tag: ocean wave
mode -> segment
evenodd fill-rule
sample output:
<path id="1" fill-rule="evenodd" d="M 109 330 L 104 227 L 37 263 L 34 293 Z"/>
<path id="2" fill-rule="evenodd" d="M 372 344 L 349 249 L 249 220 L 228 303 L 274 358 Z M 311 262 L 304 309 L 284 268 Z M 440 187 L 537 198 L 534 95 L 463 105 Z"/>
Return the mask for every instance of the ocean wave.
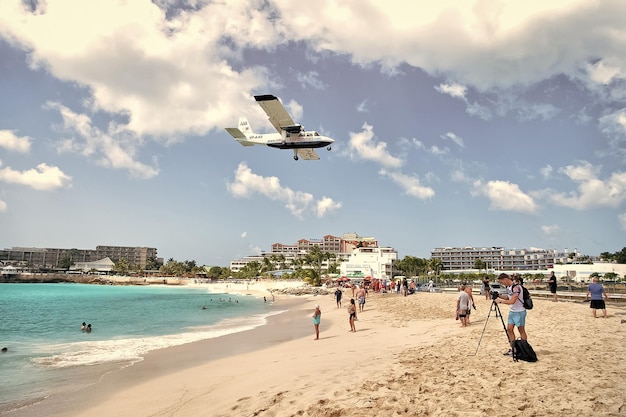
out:
<path id="1" fill-rule="evenodd" d="M 283 310 L 255 315 L 225 319 L 212 325 L 191 327 L 178 334 L 112 339 L 108 340 L 59 344 L 44 344 L 39 346 L 37 356 L 32 358 L 32 362 L 38 366 L 49 368 L 61 368 L 119 362 L 129 362 L 133 363 L 143 360 L 143 356 L 151 351 L 198 341 L 215 338 L 252 329 L 266 324 L 268 317 L 283 313 Z"/>

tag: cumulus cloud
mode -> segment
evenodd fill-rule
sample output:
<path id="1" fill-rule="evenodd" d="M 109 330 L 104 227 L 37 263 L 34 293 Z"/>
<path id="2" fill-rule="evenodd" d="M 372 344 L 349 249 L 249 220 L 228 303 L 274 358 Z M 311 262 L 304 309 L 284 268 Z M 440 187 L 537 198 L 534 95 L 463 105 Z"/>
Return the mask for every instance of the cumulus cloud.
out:
<path id="1" fill-rule="evenodd" d="M 57 166 L 50 166 L 44 163 L 40 163 L 36 168 L 23 171 L 18 171 L 8 167 L 4 168 L 0 167 L 0 181 L 15 184 L 25 185 L 37 190 L 53 190 L 59 188 L 67 188 L 71 186 L 71 177 L 62 172 Z"/>
<path id="2" fill-rule="evenodd" d="M 8 207 L 6 203 L 2 200 L 0 200 L 0 212 L 2 212 L 6 211 Z"/>
<path id="3" fill-rule="evenodd" d="M 473 195 L 481 195 L 487 197 L 490 202 L 490 209 L 494 210 L 511 211 L 526 213 L 535 213 L 538 208 L 533 198 L 521 190 L 518 185 L 505 181 L 497 180 L 484 183 L 480 180 L 474 181 L 474 185 Z"/>
<path id="4" fill-rule="evenodd" d="M 465 100 L 465 97 L 467 89 L 465 86 L 458 84 L 440 84 L 439 86 L 435 86 L 436 90 L 441 93 L 450 95 L 451 97 L 458 98 Z"/>
<path id="5" fill-rule="evenodd" d="M 387 144 L 384 142 L 375 143 L 374 138 L 373 127 L 366 123 L 362 125 L 363 131 L 355 133 L 350 131 L 350 137 L 349 146 L 351 151 L 352 149 L 351 156 L 355 159 L 362 159 L 372 161 L 389 168 L 398 168 L 403 165 L 403 161 L 400 159 L 389 154 L 386 148 Z"/>
<path id="6" fill-rule="evenodd" d="M 415 176 L 411 176 L 395 171 L 380 170 L 380 175 L 390 178 L 392 181 L 403 189 L 405 194 L 424 200 L 430 199 L 435 196 L 435 191 L 429 187 L 421 185 L 419 178 Z"/>
<path id="7" fill-rule="evenodd" d="M 152 1 L 114 2 L 99 0 L 87 3 L 77 0 L 38 2 L 36 12 L 31 12 L 20 0 L 0 2 L 0 35 L 30 52 L 32 68 L 44 68 L 55 78 L 71 81 L 86 87 L 90 95 L 88 103 L 92 111 L 100 110 L 127 118 L 125 129 L 139 136 L 148 135 L 167 138 L 188 134 L 202 134 L 231 123 L 233 115 L 248 114 L 253 122 L 261 121 L 262 114 L 248 93 L 267 82 L 266 70 L 259 68 L 234 68 L 241 60 L 241 50 L 245 47 L 273 47 L 280 42 L 278 30 L 269 21 L 270 10 L 257 9 L 247 2 L 213 3 L 169 16 Z M 219 100 L 215 100 L 215 91 L 219 91 Z"/>
<path id="8" fill-rule="evenodd" d="M 273 176 L 269 177 L 264 177 L 256 174 L 242 161 L 235 172 L 235 177 L 233 182 L 227 184 L 227 188 L 235 198 L 249 198 L 255 194 L 259 194 L 274 201 L 278 201 L 284 203 L 286 208 L 297 218 L 303 219 L 306 211 L 313 205 L 317 216 L 321 217 L 329 212 L 337 209 L 341 207 L 341 203 L 335 202 L 328 197 L 324 197 L 315 203 L 313 194 L 300 191 L 295 191 L 287 187 L 283 187 L 280 182 L 279 178 Z"/>
<path id="9" fill-rule="evenodd" d="M 316 205 L 316 209 L 317 217 L 322 218 L 327 212 L 331 212 L 337 210 L 342 207 L 342 202 L 336 202 L 332 199 L 328 197 L 324 196 L 321 200 L 317 201 Z"/>
<path id="10" fill-rule="evenodd" d="M 61 142 L 58 147 L 59 152 L 75 152 L 87 156 L 94 156 L 99 164 L 109 168 L 126 170 L 133 176 L 145 179 L 153 177 L 158 174 L 158 170 L 154 168 L 135 160 L 136 148 L 142 142 L 134 133 L 113 129 L 109 134 L 92 125 L 90 117 L 84 114 L 77 114 L 59 103 L 49 102 L 48 108 L 59 112 L 63 119 L 63 127 L 69 133 L 78 135 L 78 137 L 72 137 Z"/>
<path id="11" fill-rule="evenodd" d="M 592 165 L 586 161 L 582 161 L 575 165 L 570 165 L 559 169 L 559 173 L 564 175 L 574 182 L 578 184 L 577 190 L 566 193 L 549 190 L 542 190 L 536 194 L 544 197 L 554 204 L 579 210 L 585 210 L 600 207 L 608 207 L 615 208 L 620 206 L 626 199 L 626 172 L 616 172 L 612 174 L 605 180 L 598 178 L 599 174 L 599 168 Z"/>
<path id="12" fill-rule="evenodd" d="M 243 240 L 244 239 L 247 237 L 247 232 L 242 232 L 240 236 Z"/>
<path id="13" fill-rule="evenodd" d="M 22 153 L 26 153 L 30 151 L 31 147 L 31 138 L 27 136 L 17 136 L 14 131 L 6 130 L 0 130 L 0 148 L 4 148 L 8 150 Z"/>

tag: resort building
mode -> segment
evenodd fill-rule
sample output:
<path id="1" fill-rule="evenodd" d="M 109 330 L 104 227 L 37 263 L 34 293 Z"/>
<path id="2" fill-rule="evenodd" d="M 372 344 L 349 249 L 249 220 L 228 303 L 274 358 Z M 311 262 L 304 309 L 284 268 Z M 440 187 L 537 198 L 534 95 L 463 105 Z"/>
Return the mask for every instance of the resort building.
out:
<path id="1" fill-rule="evenodd" d="M 320 239 L 300 239 L 294 244 L 275 243 L 271 245 L 271 252 L 263 252 L 259 255 L 253 255 L 244 257 L 230 262 L 230 268 L 232 272 L 239 272 L 250 262 L 255 261 L 263 265 L 267 257 L 276 269 L 284 269 L 293 267 L 295 261 L 304 257 L 308 254 L 313 247 L 317 246 L 323 252 L 327 252 L 336 255 L 336 262 L 341 262 L 342 259 L 347 259 L 356 248 L 373 247 L 378 247 L 378 241 L 372 237 L 362 237 L 355 233 L 347 233 L 342 236 L 338 237 L 331 235 L 326 235 Z M 324 265 L 325 269 L 329 265 Z"/>
<path id="2" fill-rule="evenodd" d="M 503 247 L 454 247 L 436 248 L 431 251 L 431 259 L 437 258 L 442 261 L 442 271 L 475 270 L 475 261 L 480 260 L 485 261 L 487 270 L 501 271 L 546 270 L 552 268 L 555 264 L 578 263 L 588 262 L 599 259 L 581 255 L 575 248 L 572 253 L 566 249 L 562 252 L 552 249 L 547 250 L 538 248 L 522 249 L 507 249 Z"/>
<path id="3" fill-rule="evenodd" d="M 369 278 L 376 279 L 391 279 L 393 272 L 393 263 L 398 260 L 398 254 L 395 249 L 388 247 L 360 247 L 354 249 L 346 261 L 342 262 L 340 266 L 340 276 L 352 279 L 352 281 Z"/>
<path id="4" fill-rule="evenodd" d="M 133 247 L 100 245 L 93 249 L 78 249 L 15 247 L 8 249 L 0 249 L 0 264 L 5 265 L 19 265 L 24 267 L 40 269 L 58 269 L 69 262 L 73 264 L 99 261 L 107 257 L 116 262 L 120 260 L 125 260 L 131 265 L 138 265 L 145 268 L 149 259 L 156 259 L 158 263 L 164 261 L 157 258 L 157 249 L 146 247 Z"/>

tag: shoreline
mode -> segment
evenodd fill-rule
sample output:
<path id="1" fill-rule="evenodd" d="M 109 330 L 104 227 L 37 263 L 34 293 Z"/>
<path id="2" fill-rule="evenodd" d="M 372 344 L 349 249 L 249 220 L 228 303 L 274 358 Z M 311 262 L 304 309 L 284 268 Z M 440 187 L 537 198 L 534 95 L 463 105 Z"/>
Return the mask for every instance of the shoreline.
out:
<path id="1" fill-rule="evenodd" d="M 336 308 L 333 295 L 296 297 L 282 296 L 277 301 L 290 305 L 289 312 L 276 316 L 265 325 L 251 331 L 235 334 L 230 340 L 219 338 L 222 355 L 206 357 L 212 341 L 203 341 L 151 353 L 136 367 L 106 377 L 101 383 L 81 391 L 78 398 L 89 398 L 87 403 L 70 394 L 65 405 L 57 402 L 57 409 L 41 408 L 39 412 L 10 414 L 19 417 L 29 417 L 37 415 L 110 417 L 115 416 L 151 417 L 242 416 L 370 416 L 425 415 L 440 417 L 473 415 L 546 416 L 594 415 L 612 417 L 625 414 L 626 405 L 623 395 L 626 384 L 626 364 L 618 360 L 626 351 L 623 341 L 626 327 L 626 308 L 608 305 L 609 319 L 592 318 L 588 303 L 537 301 L 527 320 L 529 339 L 539 358 L 537 363 L 515 362 L 501 353 L 509 347 L 500 322 L 490 311 L 491 301 L 475 296 L 477 310 L 472 313 L 470 326 L 463 328 L 454 319 L 455 294 L 419 293 L 406 297 L 394 294 L 369 294 L 363 313 L 358 313 L 357 333 L 349 333 L 346 306 L 350 298 L 350 291 L 344 291 L 343 308 Z M 321 306 L 320 340 L 315 341 L 311 316 L 315 303 Z M 509 309 L 502 308 L 505 322 Z"/>
<path id="2" fill-rule="evenodd" d="M 166 377 L 170 374 L 182 371 L 216 360 L 235 355 L 247 353 L 304 336 L 307 332 L 298 322 L 304 313 L 302 307 L 306 300 L 288 296 L 282 296 L 275 301 L 276 310 L 282 313 L 268 316 L 266 324 L 253 329 L 157 350 L 148 352 L 141 361 L 133 363 L 110 363 L 90 366 L 76 372 L 82 375 L 81 380 L 92 380 L 85 386 L 67 386 L 56 390 L 46 398 L 33 399 L 26 402 L 22 408 L 0 411 L 0 415 L 16 417 L 32 417 L 44 415 L 51 417 L 59 417 L 71 415 L 84 415 L 84 409 L 95 403 L 106 401 L 107 397 L 112 393 L 129 389 L 147 380 Z M 275 333 L 267 333 L 268 328 L 281 330 Z M 80 401 L 86 397 L 90 401 Z"/>

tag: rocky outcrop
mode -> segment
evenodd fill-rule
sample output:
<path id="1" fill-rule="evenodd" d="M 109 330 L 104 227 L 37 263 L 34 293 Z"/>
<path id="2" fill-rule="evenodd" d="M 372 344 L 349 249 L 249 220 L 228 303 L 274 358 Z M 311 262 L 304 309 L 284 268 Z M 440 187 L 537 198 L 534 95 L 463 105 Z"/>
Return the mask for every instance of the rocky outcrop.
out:
<path id="1" fill-rule="evenodd" d="M 278 289 L 274 289 L 269 292 L 275 294 L 294 295 L 298 296 L 307 295 L 327 295 L 331 293 L 324 288 L 320 287 L 312 287 L 309 286 L 305 287 L 288 288 Z"/>

